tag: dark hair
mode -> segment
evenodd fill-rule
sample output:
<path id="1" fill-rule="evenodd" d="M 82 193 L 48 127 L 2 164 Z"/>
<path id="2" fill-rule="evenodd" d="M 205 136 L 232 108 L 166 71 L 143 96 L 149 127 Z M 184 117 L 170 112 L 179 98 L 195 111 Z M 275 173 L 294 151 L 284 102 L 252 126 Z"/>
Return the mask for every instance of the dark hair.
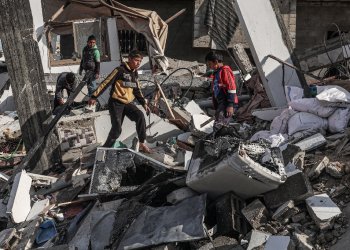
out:
<path id="1" fill-rule="evenodd" d="M 70 84 L 74 83 L 75 79 L 75 77 L 74 73 L 70 72 L 68 74 L 67 72 L 66 79 L 67 83 L 71 83 Z"/>
<path id="2" fill-rule="evenodd" d="M 96 40 L 96 37 L 94 35 L 90 35 L 88 38 L 88 41 L 95 40 Z"/>
<path id="3" fill-rule="evenodd" d="M 218 61 L 220 63 L 224 62 L 223 61 L 223 55 L 219 52 L 211 51 L 206 55 L 205 60 L 206 61 L 211 61 L 213 62 Z"/>
<path id="4" fill-rule="evenodd" d="M 138 50 L 132 50 L 132 52 L 131 50 L 128 56 L 128 57 L 133 58 L 138 58 L 136 57 L 142 58 L 143 58 L 143 57 L 142 53 Z"/>

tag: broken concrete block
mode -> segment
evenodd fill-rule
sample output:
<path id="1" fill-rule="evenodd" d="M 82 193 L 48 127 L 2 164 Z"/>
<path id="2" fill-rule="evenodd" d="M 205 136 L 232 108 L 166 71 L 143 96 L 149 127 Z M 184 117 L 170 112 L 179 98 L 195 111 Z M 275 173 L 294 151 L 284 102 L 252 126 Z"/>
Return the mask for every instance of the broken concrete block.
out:
<path id="1" fill-rule="evenodd" d="M 252 230 L 250 233 L 250 237 L 249 244 L 247 248 L 247 250 L 251 250 L 256 249 L 256 247 L 262 246 L 268 239 L 271 235 L 271 234 L 256 230 Z"/>
<path id="2" fill-rule="evenodd" d="M 294 235 L 298 243 L 298 245 L 299 249 L 306 250 L 313 250 L 315 249 L 311 243 L 310 242 L 309 236 L 306 235 L 302 233 L 298 233 L 294 232 Z"/>
<path id="3" fill-rule="evenodd" d="M 292 200 L 290 200 L 281 205 L 275 212 L 272 216 L 272 219 L 277 220 L 283 220 L 283 219 L 291 217 L 293 215 L 289 215 L 292 213 L 294 206 L 294 201 Z"/>
<path id="4" fill-rule="evenodd" d="M 167 197 L 167 202 L 171 203 L 172 204 L 176 204 L 181 201 L 194 196 L 198 195 L 196 192 L 191 189 L 187 187 L 183 187 L 183 188 L 178 189 L 170 193 Z"/>
<path id="5" fill-rule="evenodd" d="M 286 144 L 288 145 L 284 148 L 283 146 L 282 152 L 284 164 L 287 165 L 290 163 L 295 165 L 297 168 L 302 169 L 304 168 L 304 165 L 305 151 L 301 150 L 301 148 L 295 145 L 291 144 Z"/>
<path id="6" fill-rule="evenodd" d="M 325 156 L 321 161 L 320 163 L 315 165 L 310 171 L 308 174 L 308 177 L 311 179 L 316 179 L 326 167 L 329 163 L 329 158 Z"/>
<path id="7" fill-rule="evenodd" d="M 292 241 L 289 236 L 270 236 L 268 239 L 264 248 L 264 250 L 294 250 L 295 248 L 295 247 Z"/>
<path id="8" fill-rule="evenodd" d="M 257 199 L 251 203 L 247 206 L 242 209 L 242 213 L 253 228 L 255 229 L 259 228 L 263 224 L 267 223 L 268 219 L 268 212 L 265 206 L 260 200 Z"/>
<path id="9" fill-rule="evenodd" d="M 334 219 L 341 214 L 341 210 L 339 208 L 331 199 L 327 194 L 320 194 L 307 198 L 306 201 L 307 208 L 309 212 L 309 213 L 315 222 L 319 227 L 321 229 L 330 229 L 333 227 Z"/>
<path id="10" fill-rule="evenodd" d="M 32 185 L 35 186 L 49 186 L 53 183 L 55 183 L 58 179 L 59 178 L 43 175 L 36 174 L 30 173 L 26 173 L 31 177 L 32 181 Z"/>
<path id="11" fill-rule="evenodd" d="M 247 231 L 247 225 L 241 212 L 241 211 L 245 206 L 245 201 L 231 192 L 230 192 L 220 197 L 216 200 L 216 205 L 217 229 L 220 234 L 240 233 L 245 234 Z"/>
<path id="12" fill-rule="evenodd" d="M 196 114 L 192 116 L 192 122 L 194 130 L 193 132 L 208 134 L 209 134 L 213 132 L 214 120 L 205 125 L 206 126 L 201 127 L 202 124 L 208 121 L 211 117 L 204 115 L 198 114 Z"/>
<path id="13" fill-rule="evenodd" d="M 0 248 L 3 249 L 13 249 L 12 244 L 16 243 L 14 241 L 13 243 L 13 238 L 16 237 L 16 229 L 14 228 L 7 228 L 9 229 L 5 229 L 0 232 Z M 18 239 L 18 236 L 17 237 Z"/>
<path id="14" fill-rule="evenodd" d="M 330 175 L 335 178 L 343 178 L 341 177 L 345 174 L 344 171 L 344 166 L 339 162 L 330 162 L 326 167 L 326 172 Z"/>
<path id="15" fill-rule="evenodd" d="M 15 176 L 11 191 L 9 200 L 7 206 L 7 213 L 10 214 L 12 218 L 15 223 L 20 223 L 24 221 L 28 215 L 31 209 L 30 191 L 32 180 L 30 176 L 23 170 Z"/>
<path id="16" fill-rule="evenodd" d="M 309 181 L 307 177 L 301 172 L 291 176 L 287 178 L 286 182 L 282 184 L 276 189 L 269 192 L 264 195 L 264 199 L 265 203 L 268 208 L 276 208 L 286 202 L 290 200 L 295 200 L 299 201 L 304 200 L 309 197 L 313 195 L 313 190 Z"/>
<path id="17" fill-rule="evenodd" d="M 205 113 L 196 102 L 192 100 L 193 101 L 191 101 L 185 106 L 185 110 L 191 114 L 192 116 L 197 114 L 201 114 L 201 115 L 205 114 Z"/>
<path id="18" fill-rule="evenodd" d="M 46 208 L 49 206 L 49 199 L 43 199 L 45 200 L 41 200 L 34 203 L 33 206 L 30 211 L 26 219 L 26 221 L 30 221 L 36 219 L 44 210 Z"/>
<path id="19" fill-rule="evenodd" d="M 327 144 L 327 140 L 325 138 L 322 134 L 318 133 L 299 142 L 294 145 L 298 146 L 301 150 L 308 152 L 313 150 L 317 148 Z"/>
<path id="20" fill-rule="evenodd" d="M 306 213 L 304 212 L 300 213 L 295 215 L 291 218 L 293 223 L 297 223 L 301 222 L 306 219 Z"/>

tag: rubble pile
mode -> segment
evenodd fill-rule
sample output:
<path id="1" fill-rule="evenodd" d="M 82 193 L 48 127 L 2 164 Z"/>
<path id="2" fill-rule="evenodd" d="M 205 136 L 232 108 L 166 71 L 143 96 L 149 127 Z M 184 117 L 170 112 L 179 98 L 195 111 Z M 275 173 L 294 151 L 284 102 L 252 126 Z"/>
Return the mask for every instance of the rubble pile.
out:
<path id="1" fill-rule="evenodd" d="M 0 222 L 1 230 L 0 245 L 6 249 L 54 248 L 69 249 L 137 249 L 141 248 L 160 249 L 212 249 L 216 248 L 231 249 L 326 249 L 335 244 L 348 229 L 348 218 L 341 213 L 350 200 L 350 168 L 346 162 L 349 140 L 347 123 L 340 133 L 325 132 L 330 123 L 313 122 L 302 129 L 295 129 L 294 115 L 315 113 L 314 109 L 302 111 L 295 107 L 296 103 L 315 102 L 315 99 L 295 99 L 289 108 L 276 114 L 272 121 L 258 121 L 252 125 L 235 123 L 224 125 L 210 121 L 210 117 L 194 100 L 178 107 L 174 104 L 172 108 L 181 124 L 152 114 L 148 123 L 147 140 L 154 150 L 153 154 L 146 155 L 126 147 L 135 147 L 135 132 L 127 129 L 130 125 L 127 120 L 123 125 L 124 134 L 114 148 L 99 148 L 99 143 L 103 142 L 110 127 L 96 126 L 105 122 L 109 114 L 104 111 L 63 118 L 57 126 L 63 154 L 63 166 L 51 168 L 44 176 L 24 171 L 2 171 L 0 182 L 2 189 Z M 343 107 L 327 107 L 321 111 L 330 117 Z M 4 125 L 12 128 L 13 118 L 4 116 Z M 325 116 L 318 110 L 314 116 Z M 287 132 L 293 129 L 297 132 L 291 135 Z M 263 130 L 270 124 L 271 130 Z"/>

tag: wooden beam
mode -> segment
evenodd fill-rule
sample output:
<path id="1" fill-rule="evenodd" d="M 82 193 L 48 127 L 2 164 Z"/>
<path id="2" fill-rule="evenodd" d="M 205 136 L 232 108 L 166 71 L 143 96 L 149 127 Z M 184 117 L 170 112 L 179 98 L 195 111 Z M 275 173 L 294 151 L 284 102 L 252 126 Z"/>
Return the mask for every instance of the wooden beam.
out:
<path id="1" fill-rule="evenodd" d="M 179 16 L 183 14 L 186 10 L 187 9 L 183 9 L 181 10 L 173 15 L 174 16 L 169 17 L 166 21 L 165 19 L 165 23 L 169 24 L 171 22 Z"/>

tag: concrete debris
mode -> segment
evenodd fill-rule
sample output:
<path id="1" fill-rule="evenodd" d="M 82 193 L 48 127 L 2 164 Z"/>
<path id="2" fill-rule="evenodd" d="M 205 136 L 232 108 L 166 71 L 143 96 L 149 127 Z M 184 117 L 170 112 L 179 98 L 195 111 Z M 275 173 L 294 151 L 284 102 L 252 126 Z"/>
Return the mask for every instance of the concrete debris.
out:
<path id="1" fill-rule="evenodd" d="M 321 162 L 313 167 L 308 174 L 308 176 L 310 179 L 314 179 L 318 178 L 322 171 L 328 166 L 329 162 L 329 158 L 325 156 L 321 161 Z"/>
<path id="2" fill-rule="evenodd" d="M 198 194 L 189 188 L 187 187 L 185 187 L 174 191 L 167 196 L 167 201 L 172 204 L 176 204 L 181 201 L 195 196 L 198 195 Z"/>
<path id="3" fill-rule="evenodd" d="M 319 134 L 314 135 L 299 142 L 295 144 L 297 146 L 302 150 L 307 152 L 313 150 L 326 144 L 327 142 L 327 141 L 324 136 L 318 133 Z"/>
<path id="4" fill-rule="evenodd" d="M 288 201 L 283 204 L 276 210 L 272 216 L 272 219 L 277 220 L 284 220 L 282 219 L 290 218 L 293 214 L 294 202 L 295 201 L 291 200 L 289 201 Z"/>
<path id="5" fill-rule="evenodd" d="M 256 230 L 252 230 L 249 234 L 249 244 L 247 248 L 247 250 L 251 250 L 256 249 L 256 248 L 264 245 L 267 240 L 268 240 L 271 235 L 271 234 Z"/>
<path id="6" fill-rule="evenodd" d="M 330 162 L 326 167 L 326 172 L 330 175 L 335 178 L 343 178 L 341 177 L 345 174 L 344 169 L 344 165 L 338 162 Z"/>
<path id="7" fill-rule="evenodd" d="M 45 200 L 41 200 L 34 203 L 26 219 L 26 221 L 30 221 L 36 219 L 49 205 L 49 200 L 47 199 L 43 199 Z"/>
<path id="8" fill-rule="evenodd" d="M 312 217 L 313 219 L 320 229 L 324 230 L 325 229 L 330 229 L 333 227 L 334 219 L 341 214 L 341 210 L 339 208 L 331 199 L 327 194 L 320 194 L 308 198 L 306 199 L 306 203 L 309 213 Z"/>
<path id="9" fill-rule="evenodd" d="M 276 189 L 265 194 L 264 199 L 265 203 L 268 208 L 277 208 L 285 202 L 291 200 L 295 200 L 302 201 L 309 197 L 313 195 L 313 191 L 311 185 L 305 175 L 301 172 L 291 176 L 287 178 L 286 182 L 282 184 Z"/>
<path id="10" fill-rule="evenodd" d="M 216 212 L 216 216 L 217 226 L 218 232 L 224 235 L 229 235 L 227 234 L 234 235 L 243 234 L 247 233 L 248 227 L 241 210 L 245 207 L 245 201 L 231 192 L 230 192 L 222 196 L 217 199 L 215 204 Z"/>
<path id="11" fill-rule="evenodd" d="M 262 226 L 262 225 L 267 223 L 268 219 L 268 211 L 265 206 L 261 201 L 257 199 L 242 209 L 242 213 L 250 224 L 254 229 L 257 229 Z"/>
<path id="12" fill-rule="evenodd" d="M 9 200 L 7 206 L 7 213 L 11 215 L 11 217 L 15 223 L 19 223 L 25 221 L 31 209 L 30 189 L 32 180 L 30 176 L 24 171 L 23 171 L 15 175 L 14 182 L 12 187 Z"/>
<path id="13" fill-rule="evenodd" d="M 270 236 L 267 241 L 265 245 L 264 250 L 277 250 L 275 249 L 284 250 L 294 250 L 295 248 L 295 247 L 293 242 L 289 236 Z"/>

